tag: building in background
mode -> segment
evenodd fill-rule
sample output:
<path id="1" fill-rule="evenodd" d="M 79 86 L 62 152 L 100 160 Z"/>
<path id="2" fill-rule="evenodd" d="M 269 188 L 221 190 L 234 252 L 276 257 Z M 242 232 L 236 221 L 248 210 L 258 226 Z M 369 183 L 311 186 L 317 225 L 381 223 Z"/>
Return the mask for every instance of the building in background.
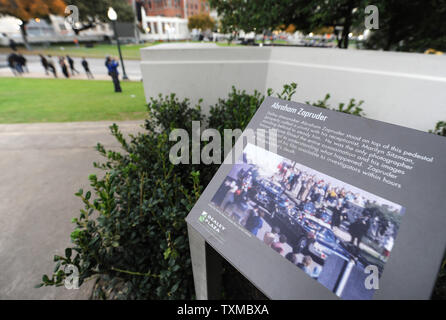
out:
<path id="1" fill-rule="evenodd" d="M 144 10 L 142 7 L 141 23 L 141 27 L 143 32 L 140 36 L 141 40 L 150 41 L 157 41 L 161 40 L 165 41 L 180 40 L 185 40 L 190 38 L 190 33 L 188 27 L 188 20 L 183 18 L 176 17 L 154 16 L 150 16 L 146 15 Z"/>
<path id="2" fill-rule="evenodd" d="M 198 14 L 203 13 L 209 14 L 210 8 L 207 0 L 127 0 L 132 4 L 136 11 L 136 15 L 142 30 L 141 39 L 151 41 L 161 40 L 165 41 L 189 39 L 191 36 L 188 27 L 188 17 Z"/>
<path id="3" fill-rule="evenodd" d="M 209 13 L 211 9 L 207 0 L 127 0 L 136 8 L 143 6 L 147 16 L 175 17 L 180 18 L 186 19 L 190 16 L 195 15 L 201 13 Z"/>
<path id="4" fill-rule="evenodd" d="M 207 0 L 122 0 L 128 2 L 133 8 L 135 12 L 134 41 L 159 41 L 184 40 L 191 39 L 192 35 L 188 28 L 188 17 L 201 13 L 210 13 L 210 7 Z M 28 36 L 29 43 L 72 43 L 75 39 L 80 42 L 103 41 L 113 37 L 113 31 L 108 23 L 99 23 L 93 28 L 81 31 L 78 35 L 69 27 L 66 26 L 64 17 L 51 15 L 48 20 L 42 19 L 32 19 L 27 26 Z M 18 43 L 22 43 L 23 41 L 18 24 L 19 20 L 13 17 L 3 16 L 0 19 L 0 45 L 7 45 L 11 39 Z M 138 29 L 135 25 L 139 25 Z"/>

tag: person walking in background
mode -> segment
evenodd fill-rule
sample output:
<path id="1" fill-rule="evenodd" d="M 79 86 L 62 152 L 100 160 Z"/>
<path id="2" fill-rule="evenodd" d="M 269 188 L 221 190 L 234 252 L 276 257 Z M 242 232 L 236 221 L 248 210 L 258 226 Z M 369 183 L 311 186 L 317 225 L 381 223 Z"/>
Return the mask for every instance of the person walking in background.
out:
<path id="1" fill-rule="evenodd" d="M 46 59 L 48 67 L 48 68 L 53 74 L 56 79 L 57 77 L 57 72 L 56 68 L 54 64 L 54 61 L 51 55 L 48 55 L 47 59 Z"/>
<path id="2" fill-rule="evenodd" d="M 23 72 L 29 73 L 29 71 L 27 67 L 27 59 L 20 53 L 16 56 L 18 56 L 18 63 L 20 66 L 20 68 L 22 71 Z"/>
<path id="3" fill-rule="evenodd" d="M 109 64 L 111 60 L 110 56 L 106 56 L 105 62 L 105 66 L 107 69 L 109 77 L 110 76 L 111 76 L 109 69 Z"/>
<path id="4" fill-rule="evenodd" d="M 90 79 L 94 79 L 94 78 L 89 68 L 89 66 L 88 61 L 84 58 L 86 57 L 82 57 L 82 61 L 81 63 L 85 71 L 88 78 Z"/>
<path id="5" fill-rule="evenodd" d="M 109 73 L 109 74 L 112 78 L 114 86 L 115 92 L 122 92 L 121 86 L 120 85 L 118 68 L 119 64 L 114 58 L 110 58 L 107 65 Z"/>
<path id="6" fill-rule="evenodd" d="M 47 59 L 41 54 L 39 54 L 41 62 L 42 65 L 45 71 L 45 74 L 48 75 L 49 73 L 48 71 L 49 67 Z"/>
<path id="7" fill-rule="evenodd" d="M 68 68 L 64 57 L 60 56 L 62 57 L 59 57 L 59 64 L 61 68 L 62 72 L 66 78 L 69 78 Z"/>
<path id="8" fill-rule="evenodd" d="M 75 74 L 75 73 L 79 74 L 79 71 L 76 70 L 74 66 L 74 60 L 68 55 L 66 55 L 66 58 L 68 62 L 72 76 L 76 75 Z"/>
<path id="9" fill-rule="evenodd" d="M 18 69 L 17 66 L 18 57 L 16 53 L 12 52 L 14 53 L 9 54 L 7 58 L 8 64 L 11 70 L 15 77 L 16 76 L 21 75 L 21 74 Z"/>
<path id="10" fill-rule="evenodd" d="M 14 53 L 13 58 L 14 56 L 14 62 L 15 68 L 18 74 L 21 75 L 24 73 L 23 67 L 22 66 L 22 62 L 18 54 Z"/>
<path id="11" fill-rule="evenodd" d="M 17 51 L 17 46 L 16 42 L 12 39 L 9 39 L 9 45 L 12 51 L 13 50 L 14 52 Z"/>

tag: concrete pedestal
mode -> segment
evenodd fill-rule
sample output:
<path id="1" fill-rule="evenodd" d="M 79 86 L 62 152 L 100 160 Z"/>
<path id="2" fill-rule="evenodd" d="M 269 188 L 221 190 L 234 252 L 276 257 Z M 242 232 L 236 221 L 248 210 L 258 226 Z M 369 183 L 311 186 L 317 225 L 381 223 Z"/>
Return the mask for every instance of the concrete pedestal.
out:
<path id="1" fill-rule="evenodd" d="M 220 299 L 221 295 L 221 285 L 222 263 L 221 257 L 213 248 L 208 245 L 203 237 L 192 227 L 188 223 L 189 244 L 190 248 L 195 290 L 197 300 L 213 300 Z"/>

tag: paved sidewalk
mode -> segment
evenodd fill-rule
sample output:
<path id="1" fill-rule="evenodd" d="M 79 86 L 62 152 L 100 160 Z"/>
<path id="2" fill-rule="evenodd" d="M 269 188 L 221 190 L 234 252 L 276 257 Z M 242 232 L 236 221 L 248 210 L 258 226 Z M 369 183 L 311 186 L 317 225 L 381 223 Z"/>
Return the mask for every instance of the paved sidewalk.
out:
<path id="1" fill-rule="evenodd" d="M 88 175 L 99 170 L 94 169 L 92 163 L 103 159 L 94 148 L 97 142 L 102 142 L 105 146 L 114 148 L 119 146 L 110 134 L 108 127 L 112 121 L 102 122 L 17 124 L 0 125 L 0 197 L 0 299 L 87 299 L 91 293 L 92 280 L 78 290 L 68 290 L 63 287 L 57 288 L 46 287 L 35 289 L 34 286 L 39 283 L 43 274 L 51 274 L 54 266 L 52 260 L 54 254 L 63 254 L 64 248 L 70 244 L 70 234 L 75 226 L 71 222 L 72 217 L 78 216 L 82 203 L 74 194 L 80 188 L 89 189 Z M 142 121 L 128 121 L 118 123 L 124 133 L 134 133 L 141 130 Z"/>

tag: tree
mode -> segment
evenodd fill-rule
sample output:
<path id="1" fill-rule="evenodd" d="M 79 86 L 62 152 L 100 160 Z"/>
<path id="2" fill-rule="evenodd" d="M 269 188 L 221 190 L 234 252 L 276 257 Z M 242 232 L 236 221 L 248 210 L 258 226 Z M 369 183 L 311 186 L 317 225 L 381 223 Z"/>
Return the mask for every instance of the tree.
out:
<path id="1" fill-rule="evenodd" d="M 242 29 L 242 19 L 244 15 L 244 0 L 229 0 L 225 1 L 221 0 L 209 0 L 210 6 L 216 10 L 219 16 L 219 26 L 222 33 L 228 33 L 232 34 L 237 33 Z"/>
<path id="2" fill-rule="evenodd" d="M 97 0 L 93 1 L 89 0 L 70 0 L 70 4 L 78 7 L 79 11 L 79 19 L 80 19 L 78 28 L 74 29 L 77 35 L 81 31 L 91 28 L 94 28 L 98 23 L 103 22 L 109 22 L 107 15 L 108 8 L 111 7 L 117 12 L 118 16 L 118 21 L 125 22 L 134 22 L 134 15 L 133 8 L 129 5 L 127 1 L 119 0 Z"/>
<path id="3" fill-rule="evenodd" d="M 242 0 L 208 0 L 212 8 L 216 9 L 220 17 L 220 21 L 223 32 L 228 33 L 236 33 L 242 30 L 246 32 L 265 33 L 279 27 L 282 23 L 281 15 L 286 8 L 282 7 L 282 0 L 258 0 L 254 1 Z"/>
<path id="4" fill-rule="evenodd" d="M 206 30 L 210 30 L 214 29 L 215 25 L 215 21 L 207 14 L 203 13 L 199 13 L 201 14 L 194 15 L 190 17 L 189 16 L 188 27 L 190 30 L 195 29 Z"/>
<path id="5" fill-rule="evenodd" d="M 245 27 L 247 32 L 263 33 L 263 40 L 265 39 L 265 35 L 275 29 L 279 27 L 282 23 L 281 16 L 285 8 L 282 5 L 281 1 L 271 0 L 261 0 L 257 1 L 247 1 L 246 4 L 247 17 L 250 19 L 246 20 Z"/>
<path id="6" fill-rule="evenodd" d="M 353 28 L 359 26 L 363 21 L 363 13 L 365 6 L 365 1 L 361 0 L 299 0 L 291 1 L 285 0 L 282 2 L 287 2 L 288 11 L 284 14 L 286 22 L 296 25 L 297 29 L 308 32 L 324 28 L 328 28 L 333 29 L 338 39 L 338 48 L 348 48 L 349 36 Z"/>
<path id="7" fill-rule="evenodd" d="M 64 0 L 0 0 L 0 14 L 8 15 L 13 16 L 21 20 L 20 29 L 23 39 L 25 46 L 29 49 L 29 44 L 27 38 L 26 25 L 30 19 L 39 18 L 48 18 L 49 14 L 63 15 L 66 6 Z"/>
<path id="8" fill-rule="evenodd" d="M 279 26 L 295 25 L 296 29 L 306 33 L 328 28 L 333 29 L 338 39 L 338 48 L 348 48 L 349 40 L 349 34 L 354 30 L 362 32 L 365 28 L 365 9 L 371 2 L 364 0 L 258 0 L 254 1 L 246 0 L 208 0 L 222 18 L 223 29 L 233 31 L 243 30 L 247 32 L 253 31 L 257 33 L 260 31 L 273 30 Z M 379 8 L 379 30 L 373 30 L 365 46 L 371 49 L 378 49 L 422 52 L 430 48 L 446 51 L 446 0 L 377 0 L 372 3 Z"/>
<path id="9" fill-rule="evenodd" d="M 430 48 L 446 51 L 446 1 L 442 0 L 413 0 L 409 1 L 397 0 L 381 0 L 373 2 L 379 9 L 379 30 L 371 30 L 371 34 L 368 38 L 366 44 L 366 48 L 402 51 L 411 51 L 422 52 Z"/>
<path id="10" fill-rule="evenodd" d="M 216 9 L 219 15 L 223 17 L 222 22 L 226 23 L 228 21 L 235 27 L 248 32 L 252 31 L 265 33 L 281 26 L 295 25 L 296 29 L 307 33 L 319 28 L 333 28 L 335 32 L 340 34 L 338 45 L 341 48 L 347 48 L 352 28 L 363 22 L 360 8 L 365 5 L 365 0 L 258 0 L 254 1 L 240 0 L 210 0 L 211 6 Z"/>

